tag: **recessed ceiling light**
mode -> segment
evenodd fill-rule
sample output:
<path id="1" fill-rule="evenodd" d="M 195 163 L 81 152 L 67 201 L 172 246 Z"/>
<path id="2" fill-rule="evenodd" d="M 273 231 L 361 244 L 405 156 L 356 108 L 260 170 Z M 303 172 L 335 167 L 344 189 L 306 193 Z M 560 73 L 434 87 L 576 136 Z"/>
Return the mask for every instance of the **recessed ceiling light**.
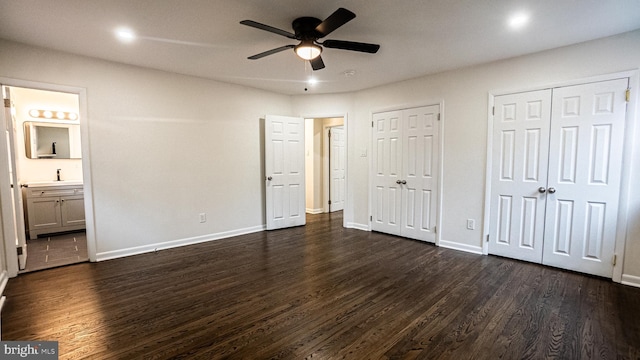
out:
<path id="1" fill-rule="evenodd" d="M 314 85 L 318 83 L 318 80 L 316 78 L 310 77 L 312 78 L 309 78 L 307 82 L 309 86 L 310 85 Z"/>
<path id="2" fill-rule="evenodd" d="M 523 28 L 529 21 L 529 15 L 525 13 L 518 13 L 511 16 L 508 21 L 509 26 L 513 29 L 516 30 Z"/>
<path id="3" fill-rule="evenodd" d="M 125 43 L 129 43 L 135 41 L 136 37 L 135 33 L 131 30 L 126 28 L 120 28 L 115 31 L 115 33 L 116 37 L 121 41 Z"/>

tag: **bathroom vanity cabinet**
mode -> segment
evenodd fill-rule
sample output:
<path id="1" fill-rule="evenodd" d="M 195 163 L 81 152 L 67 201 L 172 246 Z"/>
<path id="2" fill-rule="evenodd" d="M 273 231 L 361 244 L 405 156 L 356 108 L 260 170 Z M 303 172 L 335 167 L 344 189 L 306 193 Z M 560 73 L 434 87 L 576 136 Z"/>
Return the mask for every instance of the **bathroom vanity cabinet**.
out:
<path id="1" fill-rule="evenodd" d="M 38 235 L 43 234 L 53 233 L 85 229 L 84 195 L 82 184 L 76 185 L 60 182 L 60 185 L 56 184 L 38 185 L 29 184 L 23 188 L 23 196 L 27 229 L 30 239 L 35 239 Z"/>

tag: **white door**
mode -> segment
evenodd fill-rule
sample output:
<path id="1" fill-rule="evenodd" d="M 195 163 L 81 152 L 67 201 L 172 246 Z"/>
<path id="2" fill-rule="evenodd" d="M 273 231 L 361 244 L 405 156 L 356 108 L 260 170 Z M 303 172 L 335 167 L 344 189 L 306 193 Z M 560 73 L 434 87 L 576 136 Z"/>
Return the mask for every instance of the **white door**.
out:
<path id="1" fill-rule="evenodd" d="M 305 210 L 304 137 L 304 119 L 291 117 L 267 115 L 265 121 L 265 153 L 266 221 L 268 230 L 304 225 L 306 223 Z"/>
<path id="2" fill-rule="evenodd" d="M 437 212 L 437 199 L 439 159 L 439 104 L 418 108 L 373 114 L 373 130 L 372 153 L 373 162 L 372 215 L 372 230 L 398 235 L 414 239 L 435 242 L 435 236 Z"/>
<path id="3" fill-rule="evenodd" d="M 11 136 L 10 132 L 12 131 L 11 120 L 10 101 L 5 98 L 3 109 L 0 115 L 0 120 L 2 128 L 2 133 L 0 137 L 0 152 L 3 156 L 0 156 L 0 199 L 10 199 L 10 201 L 0 201 L 0 210 L 2 218 L 2 225 L 7 264 L 9 269 L 16 268 L 16 250 L 18 246 L 21 246 L 18 234 L 18 227 L 16 215 L 15 199 L 14 190 L 17 186 L 14 182 L 15 173 L 13 170 L 13 150 L 11 147 Z M 26 244 L 23 250 L 21 247 L 20 264 L 23 269 L 26 262 Z M 6 93 L 8 96 L 8 88 L 5 88 Z"/>
<path id="4" fill-rule="evenodd" d="M 338 126 L 329 128 L 329 147 L 330 151 L 329 158 L 329 176 L 330 180 L 329 189 L 329 212 L 344 210 L 345 196 L 345 185 L 346 162 L 345 135 L 344 126 Z"/>
<path id="5" fill-rule="evenodd" d="M 17 160 L 17 150 L 16 141 L 17 137 L 16 122 L 12 111 L 11 114 L 5 116 L 9 126 L 8 135 L 8 146 L 10 169 L 10 177 L 12 190 L 12 201 L 14 209 L 14 219 L 17 239 L 18 257 L 18 263 L 20 271 L 26 267 L 27 255 L 27 248 L 26 239 L 23 201 L 20 183 L 18 177 Z M 5 96 L 10 99 L 10 89 L 7 86 Z"/>
<path id="6" fill-rule="evenodd" d="M 499 96 L 495 96 L 495 111 L 493 125 L 492 153 L 490 238 L 489 253 L 538 263 L 542 262 L 544 226 L 543 218 L 545 213 L 547 178 L 547 166 L 549 146 L 549 129 L 551 105 L 551 89 Z"/>
<path id="7" fill-rule="evenodd" d="M 405 110 L 403 116 L 404 123 L 403 128 L 404 132 L 402 140 L 402 177 L 401 181 L 403 210 L 402 212 L 401 235 L 407 237 L 420 240 L 435 242 L 435 227 L 436 223 L 439 156 L 439 123 L 438 119 L 439 111 L 439 105 L 423 107 Z"/>
<path id="8" fill-rule="evenodd" d="M 554 89 L 551 125 L 548 187 L 544 254 L 542 263 L 554 266 L 607 277 L 612 277 L 621 176 L 626 108 L 625 92 L 628 86 L 627 78 L 609 81 Z"/>
<path id="9" fill-rule="evenodd" d="M 372 203 L 372 219 L 371 226 L 372 230 L 399 235 L 401 226 L 401 201 L 402 149 L 401 138 L 402 134 L 401 123 L 402 111 L 391 111 L 393 112 L 377 113 L 373 114 L 373 130 L 372 153 L 373 166 L 372 193 L 371 197 Z"/>
<path id="10" fill-rule="evenodd" d="M 614 80 L 496 97 L 493 128 L 490 233 L 489 252 L 495 254 L 606 277 L 612 277 L 620 186 L 626 107 L 625 94 L 629 79 Z"/>

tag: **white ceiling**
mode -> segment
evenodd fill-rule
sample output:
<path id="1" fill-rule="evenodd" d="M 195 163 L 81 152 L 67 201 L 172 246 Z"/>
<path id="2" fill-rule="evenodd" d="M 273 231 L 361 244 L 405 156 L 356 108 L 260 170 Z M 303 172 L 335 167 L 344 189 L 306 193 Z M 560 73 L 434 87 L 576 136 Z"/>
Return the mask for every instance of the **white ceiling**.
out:
<path id="1" fill-rule="evenodd" d="M 634 30 L 640 28 L 640 0 L 346 0 L 342 1 L 250 0 L 0 0 L 0 38 L 92 57 L 260 88 L 285 94 L 303 94 L 307 78 L 314 76 L 320 83 L 309 87 L 308 93 L 332 93 L 358 90 L 460 67 L 502 59 L 564 46 Z M 294 42 L 287 38 L 239 24 L 240 20 L 249 19 L 292 32 L 291 23 L 296 17 L 309 16 L 324 19 L 341 6 L 352 11 L 358 16 L 325 38 L 381 44 L 381 50 L 374 55 L 327 48 L 322 55 L 327 68 L 315 72 L 289 50 L 257 60 L 247 60 L 248 56 Z M 531 17 L 528 26 L 517 31 L 508 28 L 508 17 L 517 12 L 525 12 Z M 129 27 L 139 36 L 136 41 L 124 45 L 113 34 L 118 27 Z M 348 70 L 355 70 L 355 76 L 344 76 Z"/>

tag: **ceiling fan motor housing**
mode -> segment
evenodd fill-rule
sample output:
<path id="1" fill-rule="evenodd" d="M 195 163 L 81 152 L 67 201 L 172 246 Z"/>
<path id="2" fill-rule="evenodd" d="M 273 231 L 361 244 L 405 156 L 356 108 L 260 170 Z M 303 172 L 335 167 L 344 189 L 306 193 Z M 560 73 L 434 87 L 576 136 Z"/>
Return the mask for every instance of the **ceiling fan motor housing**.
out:
<path id="1" fill-rule="evenodd" d="M 292 27 L 295 33 L 296 39 L 301 40 L 312 40 L 314 41 L 323 36 L 323 34 L 319 33 L 316 29 L 317 26 L 322 23 L 322 20 L 312 17 L 302 17 L 295 19 L 292 23 Z"/>

